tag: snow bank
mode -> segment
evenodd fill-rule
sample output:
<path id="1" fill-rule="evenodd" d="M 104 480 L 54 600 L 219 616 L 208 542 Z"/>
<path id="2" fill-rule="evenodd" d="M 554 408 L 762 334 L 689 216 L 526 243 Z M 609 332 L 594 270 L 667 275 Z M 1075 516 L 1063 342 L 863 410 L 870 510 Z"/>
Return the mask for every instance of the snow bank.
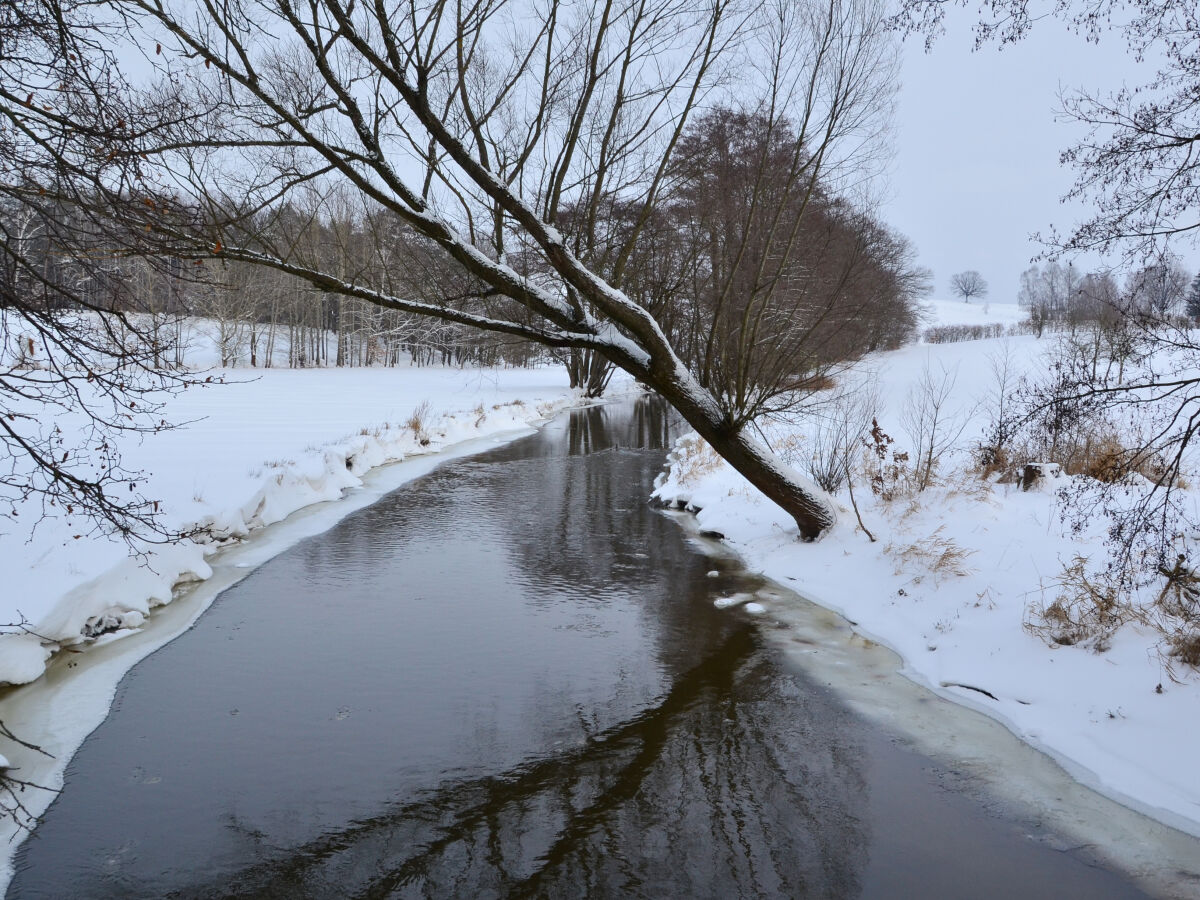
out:
<path id="1" fill-rule="evenodd" d="M 224 373 L 229 383 L 194 387 L 169 401 L 169 420 L 190 423 L 124 448 L 126 466 L 146 471 L 143 495 L 159 502 L 166 526 L 183 531 L 198 530 L 195 539 L 168 545 L 140 545 L 136 556 L 123 541 L 84 534 L 63 517 L 43 517 L 30 537 L 16 525 L 39 518 L 41 507 L 24 509 L 0 541 L 0 561 L 7 575 L 0 621 L 23 626 L 0 636 L 0 683 L 24 684 L 40 676 L 52 651 L 136 632 L 154 608 L 170 602 L 178 585 L 210 577 L 206 557 L 221 547 L 310 504 L 340 499 L 371 468 L 419 454 L 430 454 L 470 439 L 522 430 L 576 400 L 560 367 L 486 370 L 406 368 L 232 371 Z"/>
<path id="2" fill-rule="evenodd" d="M 987 482 L 965 471 L 966 453 L 948 454 L 948 475 L 927 491 L 884 502 L 862 480 L 855 483 L 855 498 L 874 543 L 857 526 L 847 493 L 840 494 L 840 524 L 817 544 L 799 544 L 792 521 L 721 461 L 697 436 L 682 437 L 655 492 L 657 499 L 698 510 L 698 527 L 720 532 L 746 564 L 848 618 L 863 635 L 892 647 L 904 660 L 906 674 L 940 694 L 987 712 L 1028 742 L 1054 755 L 1073 775 L 1117 799 L 1181 829 L 1200 835 L 1200 781 L 1194 774 L 1195 747 L 1200 743 L 1200 687 L 1193 676 L 1178 684 L 1165 672 L 1156 631 L 1131 624 L 1119 630 L 1104 653 L 1080 647 L 1051 647 L 1024 628 L 1029 605 L 1053 601 L 1065 565 L 1078 556 L 1104 558 L 1104 526 L 1098 521 L 1077 535 L 1064 523 L 1054 490 L 1021 491 L 1019 486 Z M 959 447 L 976 440 L 987 418 L 979 404 L 993 381 L 987 359 L 1007 345 L 1013 362 L 1025 370 L 1038 368 L 1047 342 L 1023 338 L 907 348 L 877 357 L 855 377 L 879 391 L 880 427 L 902 447 L 912 446 L 899 415 L 905 396 L 927 365 L 955 376 L 950 412 L 966 423 Z M 776 446 L 800 469 L 815 437 L 811 427 L 774 435 Z"/>

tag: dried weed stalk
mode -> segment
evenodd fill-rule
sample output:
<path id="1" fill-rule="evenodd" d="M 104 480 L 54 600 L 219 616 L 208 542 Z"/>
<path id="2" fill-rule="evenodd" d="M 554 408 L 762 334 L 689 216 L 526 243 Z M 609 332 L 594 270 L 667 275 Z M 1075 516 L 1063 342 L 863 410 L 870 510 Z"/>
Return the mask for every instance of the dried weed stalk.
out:
<path id="1" fill-rule="evenodd" d="M 716 470 L 724 461 L 699 435 L 689 435 L 679 440 L 670 454 L 669 462 L 679 483 L 686 485 L 693 484 L 702 477 Z"/>
<path id="2" fill-rule="evenodd" d="M 889 544 L 884 550 L 897 561 L 896 574 L 900 574 L 906 569 L 910 570 L 917 569 L 927 571 L 934 576 L 935 583 L 952 576 L 962 577 L 972 573 L 965 561 L 975 552 L 963 549 L 950 537 L 944 534 L 944 525 L 938 527 L 930 536 L 911 544 L 901 545 Z"/>
<path id="3" fill-rule="evenodd" d="M 424 400 L 416 407 L 404 426 L 412 432 L 415 440 L 423 446 L 430 444 L 430 438 L 427 431 L 428 421 L 431 414 L 431 406 L 429 400 Z"/>
<path id="4" fill-rule="evenodd" d="M 872 418 L 872 426 L 867 436 L 861 439 L 864 448 L 862 460 L 864 475 L 876 497 L 888 502 L 909 495 L 911 491 L 911 470 L 908 453 L 894 448 L 894 438 L 883 431 L 876 420 Z"/>
<path id="5" fill-rule="evenodd" d="M 1025 629 L 1053 645 L 1083 645 L 1100 652 L 1108 649 L 1112 636 L 1123 625 L 1133 622 L 1153 629 L 1160 634 L 1159 657 L 1170 678 L 1176 681 L 1200 668 L 1200 573 L 1191 567 L 1183 554 L 1178 554 L 1173 566 L 1159 565 L 1156 573 L 1163 578 L 1162 587 L 1152 600 L 1140 599 L 1131 582 L 1114 575 L 1112 571 L 1088 572 L 1086 558 L 1076 557 L 1054 584 L 1058 589 L 1057 596 L 1049 604 L 1035 603 L 1026 608 Z"/>
<path id="6" fill-rule="evenodd" d="M 1026 607 L 1024 626 L 1027 631 L 1052 645 L 1084 645 L 1101 652 L 1107 649 L 1112 636 L 1119 627 L 1129 622 L 1146 623 L 1146 613 L 1130 600 L 1129 594 L 1104 575 L 1088 573 L 1086 557 L 1078 556 L 1063 569 L 1062 575 L 1050 586 L 1058 588 L 1055 598 L 1048 604 L 1042 598 Z"/>

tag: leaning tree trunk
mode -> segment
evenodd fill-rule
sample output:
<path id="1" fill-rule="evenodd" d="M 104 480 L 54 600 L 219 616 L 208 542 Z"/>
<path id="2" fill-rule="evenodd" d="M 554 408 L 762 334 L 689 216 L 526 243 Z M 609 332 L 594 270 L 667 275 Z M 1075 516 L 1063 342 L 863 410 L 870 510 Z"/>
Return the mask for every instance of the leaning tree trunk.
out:
<path id="1" fill-rule="evenodd" d="M 836 514 L 831 502 L 816 485 L 804 483 L 805 479 L 747 432 L 746 428 L 732 425 L 709 393 L 690 376 L 676 369 L 664 375 L 654 372 L 638 375 L 661 394 L 717 453 L 756 488 L 793 518 L 804 541 L 813 541 L 836 523 Z"/>

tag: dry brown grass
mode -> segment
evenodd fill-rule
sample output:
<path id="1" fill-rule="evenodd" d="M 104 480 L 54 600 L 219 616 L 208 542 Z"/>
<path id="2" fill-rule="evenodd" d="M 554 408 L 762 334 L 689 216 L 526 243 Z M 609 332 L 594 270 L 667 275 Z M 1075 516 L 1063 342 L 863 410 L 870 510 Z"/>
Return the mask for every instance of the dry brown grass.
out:
<path id="1" fill-rule="evenodd" d="M 906 570 L 919 570 L 933 575 L 936 582 L 949 577 L 962 577 L 970 574 L 971 570 L 965 562 L 974 552 L 961 547 L 951 538 L 944 534 L 944 526 L 939 526 L 930 536 L 911 544 L 903 545 L 890 544 L 884 549 L 896 562 L 895 574 L 900 575 Z"/>
<path id="2" fill-rule="evenodd" d="M 1102 652 L 1117 629 L 1130 622 L 1147 622 L 1147 615 L 1117 587 L 1101 575 L 1087 572 L 1087 557 L 1076 556 L 1071 563 L 1065 566 L 1061 575 L 1052 585 L 1057 591 L 1055 598 L 1047 604 L 1043 600 L 1029 605 L 1026 610 L 1024 628 L 1052 645 L 1087 645 Z"/>
<path id="3" fill-rule="evenodd" d="M 830 376 L 822 374 L 812 376 L 803 382 L 801 386 L 801 390 L 815 392 L 831 390 L 837 386 L 837 382 Z"/>
<path id="4" fill-rule="evenodd" d="M 423 446 L 431 442 L 427 431 L 428 421 L 431 411 L 431 405 L 427 399 L 416 407 L 404 426 L 412 432 L 415 440 Z"/>
<path id="5" fill-rule="evenodd" d="M 1112 635 L 1124 624 L 1138 624 L 1154 630 L 1160 635 L 1159 657 L 1169 677 L 1176 682 L 1200 669 L 1200 576 L 1181 555 L 1171 567 L 1161 566 L 1157 573 L 1164 578 L 1163 586 L 1155 598 L 1138 600 L 1102 573 L 1088 573 L 1086 558 L 1076 557 L 1052 586 L 1058 589 L 1053 601 L 1029 604 L 1025 614 L 1025 629 L 1053 645 L 1083 645 L 1102 653 L 1108 648 Z"/>
<path id="6" fill-rule="evenodd" d="M 1167 641 L 1168 650 L 1167 655 L 1172 660 L 1176 660 L 1184 665 L 1194 669 L 1200 668 L 1200 632 L 1194 631 L 1182 632 L 1168 636 Z M 1168 663 L 1168 670 L 1172 677 L 1178 680 L 1177 674 L 1173 667 Z"/>
<path id="7" fill-rule="evenodd" d="M 1189 565 L 1185 555 L 1179 554 L 1173 566 L 1160 566 L 1157 573 L 1164 578 L 1164 585 L 1154 603 L 1155 610 L 1154 625 L 1164 636 L 1159 653 L 1169 676 L 1176 681 L 1182 680 L 1178 668 L 1179 663 L 1192 670 L 1200 668 L 1200 575 Z"/>
<path id="8" fill-rule="evenodd" d="M 1134 471 L 1136 464 L 1132 454 L 1113 433 L 1089 434 L 1075 444 L 1073 451 L 1061 462 L 1066 473 L 1084 475 L 1105 483 L 1115 483 Z"/>
<path id="9" fill-rule="evenodd" d="M 693 484 L 702 477 L 714 471 L 722 465 L 723 460 L 708 444 L 697 436 L 680 441 L 679 447 L 672 454 L 678 481 L 684 485 Z"/>
<path id="10" fill-rule="evenodd" d="M 1003 484 L 1011 478 L 1013 470 L 1012 457 L 1008 449 L 1002 447 L 982 446 L 977 448 L 974 455 L 975 459 L 974 473 L 980 480 L 990 480 L 997 475 Z"/>
<path id="11" fill-rule="evenodd" d="M 1137 441 L 1133 441 L 1135 447 L 1130 447 L 1113 429 L 1081 430 L 1069 440 L 1060 440 L 1055 448 L 1041 445 L 1021 447 L 1019 452 L 1014 452 L 1010 458 L 1043 459 L 1059 463 L 1066 474 L 1089 477 L 1106 484 L 1116 483 L 1132 474 L 1140 475 L 1152 481 L 1158 480 L 1165 471 L 1163 460 L 1157 455 L 1136 450 Z"/>

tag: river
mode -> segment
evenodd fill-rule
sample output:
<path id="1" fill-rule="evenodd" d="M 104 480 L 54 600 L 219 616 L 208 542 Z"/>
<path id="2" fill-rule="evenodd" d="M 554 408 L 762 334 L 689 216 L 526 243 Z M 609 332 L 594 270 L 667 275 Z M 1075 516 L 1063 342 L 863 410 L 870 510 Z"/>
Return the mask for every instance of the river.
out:
<path id="1" fill-rule="evenodd" d="M 789 660 L 766 619 L 713 606 L 716 598 L 764 588 L 728 558 L 714 557 L 646 499 L 672 434 L 669 419 L 659 404 L 643 401 L 571 412 L 526 439 L 442 466 L 266 563 L 218 598 L 193 628 L 128 671 L 105 722 L 84 743 L 67 768 L 65 788 L 18 854 L 9 898 L 310 897 L 508 897 L 1119 898 L 1145 896 L 1091 852 L 1030 836 L 1030 826 L 972 791 L 956 790 L 953 767 L 913 751 L 909 743 L 853 711 L 832 689 Z"/>

